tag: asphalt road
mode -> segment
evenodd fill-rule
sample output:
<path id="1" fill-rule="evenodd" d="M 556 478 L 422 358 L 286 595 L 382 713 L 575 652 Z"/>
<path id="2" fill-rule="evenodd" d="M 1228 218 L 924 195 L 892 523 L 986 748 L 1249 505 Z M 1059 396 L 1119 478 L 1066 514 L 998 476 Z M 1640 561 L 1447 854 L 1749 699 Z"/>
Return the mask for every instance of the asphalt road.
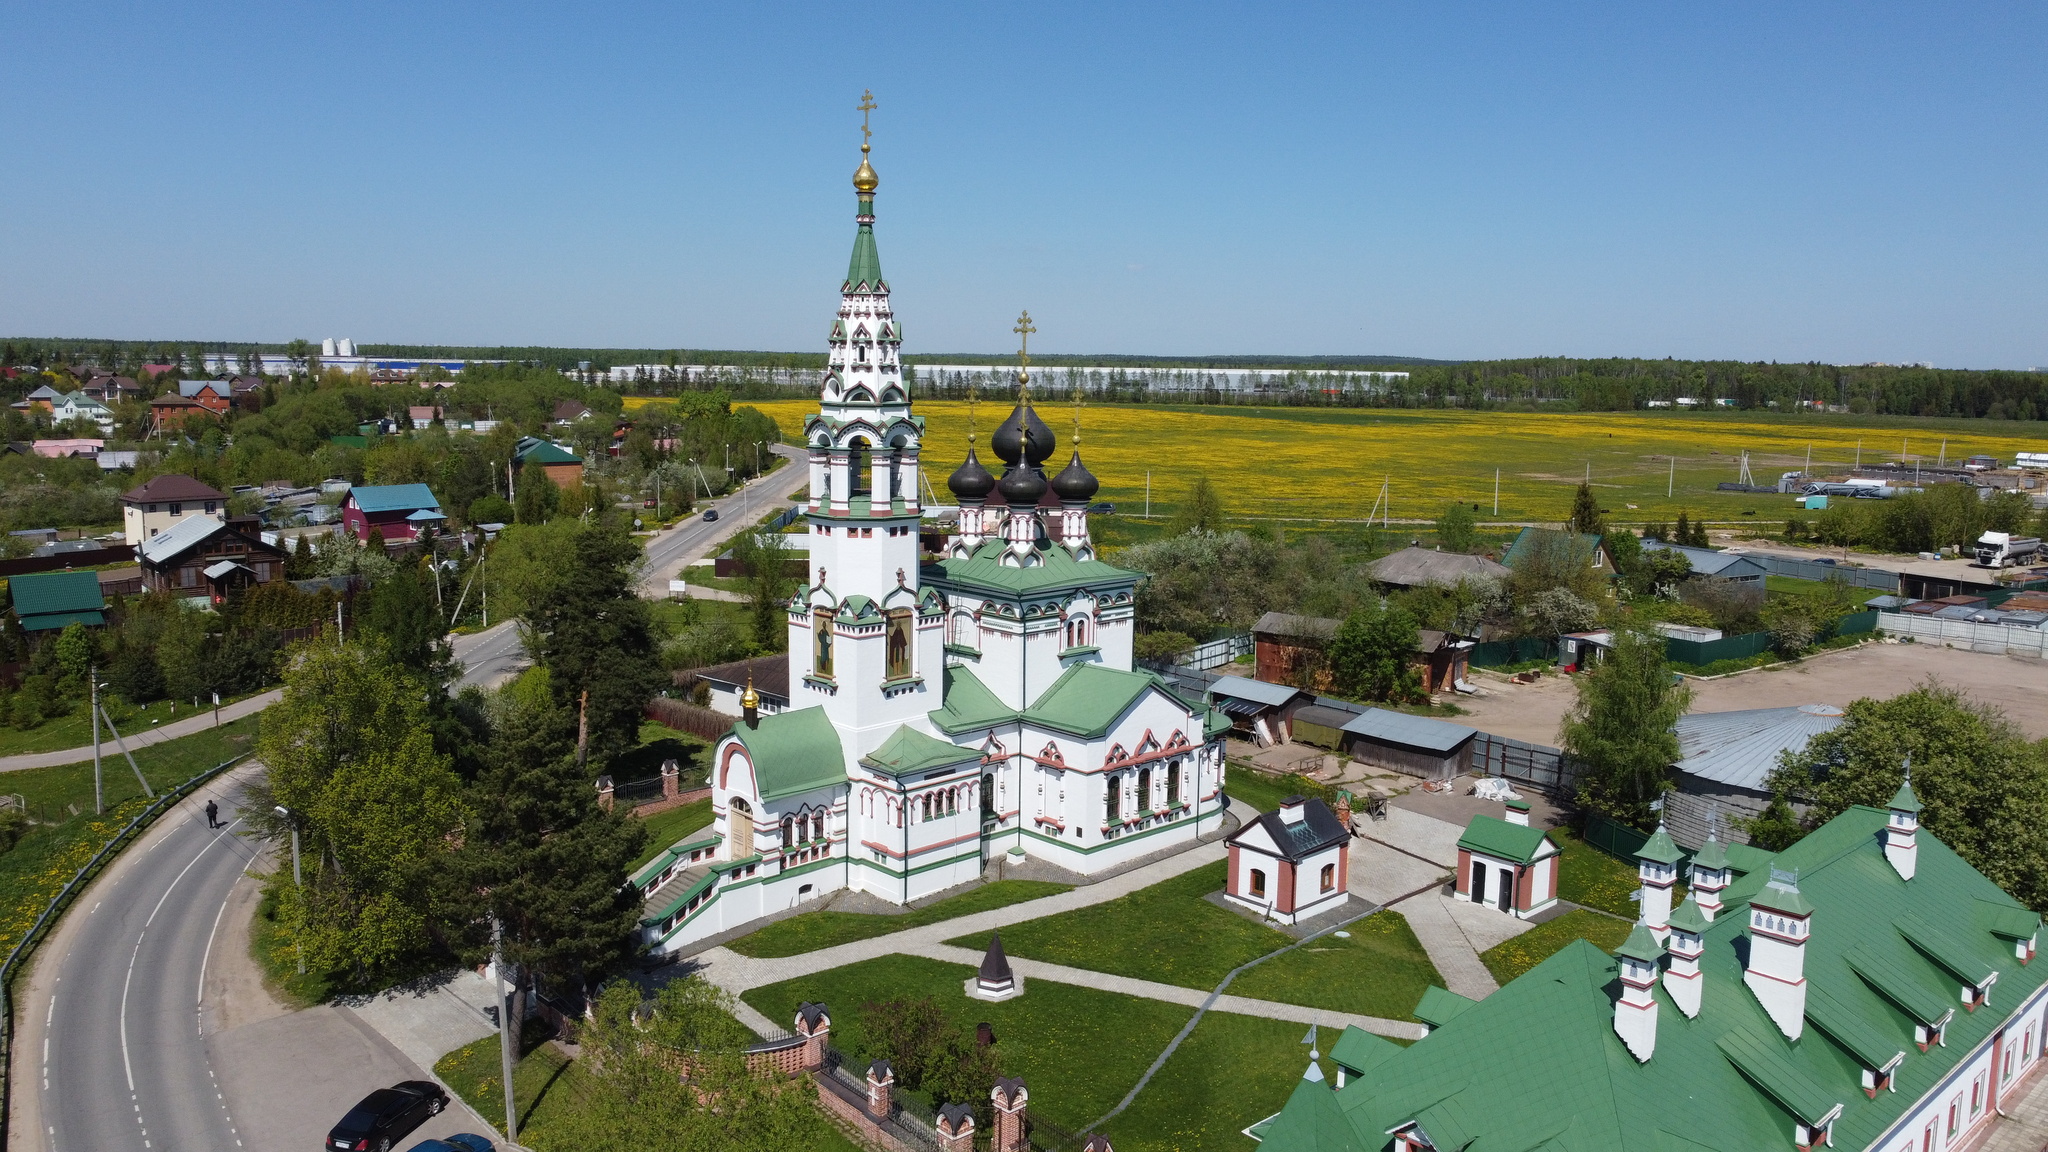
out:
<path id="1" fill-rule="evenodd" d="M 330 1005 L 292 1013 L 270 997 L 248 952 L 248 929 L 258 885 L 244 875 L 258 853 L 236 824 L 209 831 L 202 806 L 209 797 L 220 801 L 223 820 L 234 820 L 242 783 L 261 769 L 255 765 L 185 801 L 118 859 L 67 915 L 22 990 L 12 1149 L 57 1152 L 227 1152 L 234 1149 L 312 1150 L 349 1105 L 373 1089 L 424 1073 L 347 1009 Z M 487 1127 L 458 1103 L 400 1143 Z"/>

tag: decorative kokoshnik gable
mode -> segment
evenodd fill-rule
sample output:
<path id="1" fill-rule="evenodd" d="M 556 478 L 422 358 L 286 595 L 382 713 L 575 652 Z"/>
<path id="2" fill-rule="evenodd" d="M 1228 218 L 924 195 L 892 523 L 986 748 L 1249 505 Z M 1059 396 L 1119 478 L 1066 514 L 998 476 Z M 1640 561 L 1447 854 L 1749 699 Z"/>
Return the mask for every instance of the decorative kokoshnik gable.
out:
<path id="1" fill-rule="evenodd" d="M 1578 940 L 1480 1003 L 1435 995 L 1430 1034 L 1406 1050 L 1351 1028 L 1332 1051 L 1340 1070 L 1335 1090 L 1312 1069 L 1279 1113 L 1252 1128 L 1268 1152 L 1519 1150 L 1669 1152 L 1827 1147 L 1885 1152 L 1936 1152 L 1976 1140 L 2002 1103 L 2038 1069 L 2048 1034 L 2048 972 L 2033 963 L 2041 920 L 1918 827 L 1919 802 L 1904 784 L 1887 809 L 1852 807 L 1751 874 L 1738 875 L 1712 839 L 1690 863 L 1690 894 L 1675 910 L 1668 901 L 1679 859 L 1646 844 L 1644 919 L 1612 957 Z"/>

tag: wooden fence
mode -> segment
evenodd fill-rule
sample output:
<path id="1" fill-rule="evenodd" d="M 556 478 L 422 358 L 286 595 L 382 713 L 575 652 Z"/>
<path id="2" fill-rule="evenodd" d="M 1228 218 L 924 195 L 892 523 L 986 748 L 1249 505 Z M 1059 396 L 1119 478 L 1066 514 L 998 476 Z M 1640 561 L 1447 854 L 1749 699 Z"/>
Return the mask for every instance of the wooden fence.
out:
<path id="1" fill-rule="evenodd" d="M 646 718 L 680 731 L 684 731 L 710 741 L 716 741 L 733 728 L 740 719 L 706 707 L 667 697 L 657 697 L 650 700 L 645 709 Z"/>

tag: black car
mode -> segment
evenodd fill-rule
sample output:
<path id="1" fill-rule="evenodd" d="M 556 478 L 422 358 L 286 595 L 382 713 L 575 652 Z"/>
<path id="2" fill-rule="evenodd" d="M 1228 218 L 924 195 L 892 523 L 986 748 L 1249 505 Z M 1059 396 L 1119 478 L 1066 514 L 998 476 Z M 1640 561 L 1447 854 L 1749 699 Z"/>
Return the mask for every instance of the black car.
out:
<path id="1" fill-rule="evenodd" d="M 1115 514 L 1117 509 L 1115 503 L 1106 501 L 1093 504 L 1088 510 L 1092 513 L 1097 514 L 1108 515 Z"/>
<path id="2" fill-rule="evenodd" d="M 389 1152 L 396 1140 L 411 1132 L 429 1117 L 443 1111 L 449 1099 L 440 1085 L 425 1081 L 407 1081 L 371 1093 L 350 1110 L 330 1131 L 324 1146 L 330 1152 Z"/>
<path id="3" fill-rule="evenodd" d="M 719 514 L 716 508 L 706 510 L 703 516 L 703 520 L 707 522 L 713 522 L 719 520 Z"/>

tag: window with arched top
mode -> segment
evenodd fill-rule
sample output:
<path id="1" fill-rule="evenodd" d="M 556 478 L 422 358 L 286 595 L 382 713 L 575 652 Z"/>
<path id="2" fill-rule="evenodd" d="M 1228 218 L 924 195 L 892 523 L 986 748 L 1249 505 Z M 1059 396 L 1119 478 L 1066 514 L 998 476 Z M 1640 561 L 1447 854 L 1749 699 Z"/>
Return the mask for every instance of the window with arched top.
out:
<path id="1" fill-rule="evenodd" d="M 781 823 L 782 844 L 785 849 L 795 845 L 799 834 L 796 827 L 796 820 L 792 817 L 784 817 Z"/>
<path id="2" fill-rule="evenodd" d="M 728 840 L 731 847 L 731 859 L 741 859 L 754 854 L 754 825 L 751 809 L 745 800 L 734 796 L 730 801 L 728 813 Z"/>

